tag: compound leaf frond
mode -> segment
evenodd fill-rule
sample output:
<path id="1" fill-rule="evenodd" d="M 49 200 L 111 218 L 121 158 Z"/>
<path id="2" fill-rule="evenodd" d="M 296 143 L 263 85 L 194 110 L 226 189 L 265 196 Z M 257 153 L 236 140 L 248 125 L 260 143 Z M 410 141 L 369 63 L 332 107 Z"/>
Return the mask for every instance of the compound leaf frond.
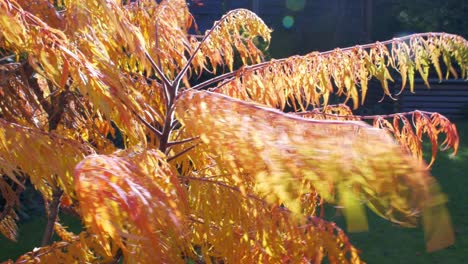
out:
<path id="1" fill-rule="evenodd" d="M 232 74 L 212 90 L 246 101 L 256 102 L 270 107 L 283 109 L 289 104 L 296 110 L 304 111 L 308 106 L 319 107 L 326 106 L 331 95 L 343 96 L 345 101 L 352 100 L 354 110 L 364 102 L 368 88 L 368 82 L 371 77 L 379 80 L 383 90 L 384 96 L 393 97 L 388 82 L 393 80 L 391 69 L 397 70 L 402 77 L 402 91 L 409 80 L 410 88 L 413 92 L 415 72 L 416 70 L 429 86 L 427 79 L 431 64 L 441 77 L 440 58 L 444 58 L 444 62 L 448 68 L 447 77 L 450 72 L 457 78 L 456 71 L 452 65 L 452 58 L 457 64 L 464 79 L 468 70 L 468 63 L 466 59 L 468 52 L 468 42 L 460 36 L 443 33 L 429 33 L 425 34 L 416 34 L 383 42 L 324 52 L 313 52 L 303 56 L 294 56 L 289 58 L 271 61 L 245 67 Z"/>
<path id="2" fill-rule="evenodd" d="M 300 211 L 299 197 L 303 194 L 311 191 L 303 182 L 310 182 L 315 190 L 326 200 L 340 204 L 339 184 L 352 189 L 352 196 L 368 206 L 382 216 L 401 225 L 414 226 L 421 213 L 444 203 L 433 179 L 423 164 L 404 151 L 397 143 L 382 130 L 357 121 L 308 120 L 250 104 L 214 93 L 199 91 L 187 90 L 179 99 L 176 112 L 180 121 L 195 135 L 199 135 L 201 140 L 200 151 L 211 153 L 218 166 L 227 172 L 238 176 L 236 180 L 239 187 L 255 178 L 255 190 L 273 204 L 284 204 L 295 213 Z M 451 230 L 451 226 L 442 226 L 446 230 Z"/>
<path id="3" fill-rule="evenodd" d="M 75 186 L 82 216 L 87 227 L 104 240 L 108 236 L 122 249 L 126 260 L 133 263 L 146 263 L 163 262 L 178 263 L 183 260 L 179 257 L 187 248 L 185 219 L 187 207 L 186 192 L 175 177 L 175 173 L 167 163 L 164 154 L 158 151 L 146 150 L 133 150 L 129 149 L 109 155 L 94 155 L 88 157 L 78 164 L 75 171 Z"/>
<path id="4" fill-rule="evenodd" d="M 263 54 L 256 44 L 257 38 L 261 37 L 266 43 L 270 43 L 270 35 L 271 31 L 257 15 L 249 10 L 245 9 L 237 9 L 229 12 L 218 21 L 216 21 L 213 27 L 205 33 L 203 39 L 200 43 L 196 41 L 191 44 L 194 46 L 201 45 L 201 52 L 195 55 L 196 57 L 193 62 L 195 68 L 202 69 L 208 63 L 204 60 L 208 58 L 215 74 L 217 66 L 226 64 L 230 71 L 233 70 L 235 54 L 234 49 L 239 53 L 243 65 L 254 63 L 260 63 L 263 59 Z"/>

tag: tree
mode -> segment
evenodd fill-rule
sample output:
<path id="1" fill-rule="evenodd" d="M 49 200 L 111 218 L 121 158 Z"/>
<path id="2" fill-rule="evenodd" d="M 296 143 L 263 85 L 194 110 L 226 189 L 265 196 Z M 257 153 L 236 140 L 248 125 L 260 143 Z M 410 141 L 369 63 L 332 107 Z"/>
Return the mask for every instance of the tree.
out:
<path id="1" fill-rule="evenodd" d="M 48 221 L 41 247 L 18 258 L 17 263 L 43 262 L 66 263 L 115 263 L 122 257 L 125 263 L 318 263 L 327 258 L 331 263 L 361 263 L 359 255 L 340 228 L 322 218 L 321 211 L 325 202 L 341 207 L 350 231 L 364 231 L 367 227 L 364 205 L 388 220 L 406 226 L 415 226 L 422 215 L 428 250 L 437 250 L 453 243 L 453 233 L 444 198 L 422 157 L 421 139 L 427 136 L 432 144 L 432 163 L 437 153 L 440 135 L 446 135 L 442 147 L 457 150 L 459 139 L 454 124 L 440 114 L 417 111 L 386 116 L 356 116 L 346 104 L 329 105 L 330 98 L 337 96 L 357 109 L 364 101 L 369 79 L 374 76 L 381 82 L 385 96 L 393 96 L 388 84 L 397 70 L 402 79 L 402 91 L 408 84 L 412 90 L 416 71 L 427 81 L 429 67 L 433 65 L 440 78 L 461 75 L 466 79 L 468 46 L 463 37 L 442 33 L 418 34 L 378 43 L 264 62 L 259 44 L 270 40 L 270 30 L 255 13 L 242 9 L 230 11 L 200 38 L 188 33 L 193 23 L 185 1 L 92 1 L 0 0 L 0 37 L 3 54 L 0 113 L 0 165 L 3 175 L 0 182 L 0 191 L 6 202 L 1 215 L 0 230 L 11 239 L 15 239 L 15 208 L 25 180 L 30 180 L 46 201 Z M 86 229 L 80 234 L 73 234 L 60 224 L 57 213 L 61 208 L 78 215 Z M 205 70 L 217 76 L 205 81 L 196 80 Z M 124 149 L 117 149 L 113 141 L 121 133 Z M 54 230 L 62 240 L 50 243 Z M 442 57 L 448 71 L 443 73 L 439 62 Z M 243 66 L 234 68 L 236 57 Z M 374 127 L 361 120 L 373 120 Z"/>

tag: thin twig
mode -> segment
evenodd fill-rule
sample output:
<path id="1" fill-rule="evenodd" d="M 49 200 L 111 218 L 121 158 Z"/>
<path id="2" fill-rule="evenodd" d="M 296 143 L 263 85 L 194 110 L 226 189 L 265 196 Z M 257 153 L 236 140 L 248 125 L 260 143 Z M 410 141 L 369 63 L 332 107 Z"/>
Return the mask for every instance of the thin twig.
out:
<path id="1" fill-rule="evenodd" d="M 163 82 L 164 95 L 166 100 L 166 107 L 169 107 L 170 102 L 171 98 L 171 94 L 170 89 L 174 88 L 172 86 L 167 84 L 169 83 Z M 156 50 L 159 52 L 160 49 L 159 44 L 159 20 L 156 24 L 155 22 L 155 38 L 156 44 L 155 42 L 156 48 Z M 159 69 L 162 69 L 162 65 L 160 57 L 158 53 L 158 58 L 157 56 L 158 61 L 158 65 Z"/>
<path id="2" fill-rule="evenodd" d="M 145 55 L 148 60 L 149 60 L 152 67 L 160 77 L 161 79 L 164 83 L 166 85 L 169 87 L 173 86 L 172 85 L 171 81 L 168 79 L 167 78 L 162 71 L 154 61 L 147 51 L 145 51 Z"/>
<path id="3" fill-rule="evenodd" d="M 189 36 L 202 40 L 204 36 L 205 35 L 197 34 L 189 34 Z"/>
<path id="4" fill-rule="evenodd" d="M 134 113 L 141 122 L 153 132 L 160 138 L 162 137 L 162 132 L 160 131 L 156 128 L 150 124 L 145 120 L 138 114 L 135 111 Z"/>
<path id="5" fill-rule="evenodd" d="M 171 157 L 168 157 L 167 162 L 169 162 L 185 154 L 196 147 L 197 146 L 200 144 L 196 144 L 192 146 L 191 146 L 188 148 L 178 153 Z"/>
<path id="6" fill-rule="evenodd" d="M 181 144 L 190 142 L 200 138 L 199 136 L 195 136 L 197 137 L 193 137 L 181 140 L 175 141 L 171 141 L 167 143 L 167 146 L 170 147 Z"/>

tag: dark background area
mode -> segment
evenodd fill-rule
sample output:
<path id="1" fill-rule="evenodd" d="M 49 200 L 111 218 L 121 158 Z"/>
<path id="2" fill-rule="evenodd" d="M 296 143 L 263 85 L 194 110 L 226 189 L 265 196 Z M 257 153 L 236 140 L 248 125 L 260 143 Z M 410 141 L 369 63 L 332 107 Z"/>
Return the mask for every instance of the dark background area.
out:
<path id="1" fill-rule="evenodd" d="M 255 12 L 273 31 L 271 41 L 267 55 L 271 58 L 282 58 L 298 54 L 302 55 L 313 51 L 323 51 L 386 40 L 420 32 L 443 32 L 456 34 L 468 38 L 468 0 L 306 0 L 193 0 L 189 2 L 191 10 L 198 25 L 199 34 L 203 34 L 207 29 L 211 28 L 215 20 L 219 20 L 221 16 L 230 10 L 238 8 L 246 8 Z M 396 101 L 387 97 L 379 103 L 383 96 L 379 81 L 371 80 L 370 87 L 365 104 L 355 113 L 360 114 L 387 114 L 395 112 L 411 111 L 417 109 L 440 113 L 452 118 L 468 118 L 468 86 L 466 81 L 459 80 L 439 82 L 434 73 L 431 77 L 432 91 L 437 89 L 438 93 L 421 93 L 427 89 L 424 84 L 417 80 L 416 87 L 417 92 L 415 96 L 406 91 L 399 96 L 395 95 Z M 395 82 L 391 84 L 395 94 L 400 90 L 401 86 L 398 79 L 398 74 L 394 73 Z M 440 99 L 439 95 L 445 96 Z"/>
<path id="2" fill-rule="evenodd" d="M 247 8 L 258 14 L 273 31 L 270 49 L 273 58 L 279 58 L 296 54 L 303 54 L 313 51 L 323 51 L 333 49 L 337 47 L 345 47 L 382 40 L 418 32 L 443 32 L 459 34 L 466 38 L 468 34 L 468 1 L 463 0 L 321 0 L 191 0 L 190 8 L 199 26 L 199 30 L 203 32 L 211 27 L 215 21 L 228 11 L 237 8 Z"/>

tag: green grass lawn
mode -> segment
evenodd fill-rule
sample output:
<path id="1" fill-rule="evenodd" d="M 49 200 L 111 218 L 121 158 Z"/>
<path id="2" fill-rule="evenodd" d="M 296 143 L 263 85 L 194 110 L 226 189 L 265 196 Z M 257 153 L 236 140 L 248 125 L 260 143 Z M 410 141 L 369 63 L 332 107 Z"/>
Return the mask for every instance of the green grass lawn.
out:
<path id="1" fill-rule="evenodd" d="M 27 221 L 23 221 L 18 224 L 19 228 L 19 234 L 17 242 L 13 242 L 7 239 L 0 235 L 0 263 L 9 259 L 16 260 L 20 256 L 26 253 L 32 251 L 36 247 L 40 246 L 43 234 L 46 224 L 46 219 L 45 215 L 39 215 L 39 216 Z M 71 217 L 67 215 L 61 215 L 60 218 L 65 225 L 69 227 L 70 231 L 77 233 L 82 229 L 80 221 L 78 219 Z M 55 234 L 53 240 L 55 241 L 59 239 Z"/>
<path id="2" fill-rule="evenodd" d="M 369 232 L 349 234 L 353 244 L 362 251 L 362 259 L 371 264 L 392 264 L 396 263 L 407 264 L 429 263 L 454 264 L 468 263 L 468 201 L 467 196 L 468 188 L 468 122 L 457 122 L 462 142 L 457 156 L 452 158 L 447 152 L 440 153 L 433 168 L 432 173 L 438 180 L 443 190 L 449 197 L 448 207 L 452 218 L 456 234 L 456 244 L 446 249 L 426 254 L 422 228 L 407 229 L 394 225 L 369 212 Z M 19 224 L 19 242 L 13 243 L 0 236 L 0 262 L 9 259 L 13 259 L 39 245 L 45 225 L 45 217 L 33 219 Z M 75 229 L 79 229 L 80 223 L 65 216 L 65 222 Z M 343 226 L 342 218 L 335 219 L 339 225 Z"/>
<path id="3" fill-rule="evenodd" d="M 436 177 L 443 191 L 449 198 L 448 206 L 451 216 L 456 235 L 456 243 L 452 246 L 443 250 L 431 253 L 425 252 L 425 243 L 422 228 L 411 229 L 399 227 L 383 220 L 369 211 L 369 232 L 352 234 L 349 235 L 353 244 L 362 251 L 362 257 L 367 263 L 390 264 L 398 263 L 407 264 L 434 264 L 438 263 L 442 264 L 449 263 L 449 264 L 468 263 L 468 188 L 468 164 L 468 122 L 456 122 L 460 134 L 461 144 L 458 154 L 454 157 L 450 157 L 450 152 L 440 152 L 432 170 L 432 174 Z"/>

